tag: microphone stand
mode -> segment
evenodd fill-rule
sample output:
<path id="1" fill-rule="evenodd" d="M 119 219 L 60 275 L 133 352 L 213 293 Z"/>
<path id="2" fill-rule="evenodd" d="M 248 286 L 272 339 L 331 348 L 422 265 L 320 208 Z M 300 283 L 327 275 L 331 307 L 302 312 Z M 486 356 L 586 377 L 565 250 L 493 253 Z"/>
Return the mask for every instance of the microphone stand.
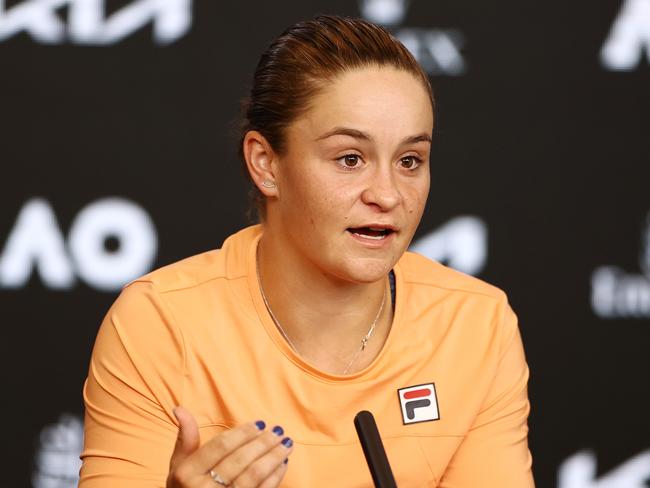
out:
<path id="1" fill-rule="evenodd" d="M 357 433 L 376 488 L 397 488 L 395 480 L 378 430 L 373 415 L 367 411 L 361 411 L 354 417 L 354 422 Z"/>

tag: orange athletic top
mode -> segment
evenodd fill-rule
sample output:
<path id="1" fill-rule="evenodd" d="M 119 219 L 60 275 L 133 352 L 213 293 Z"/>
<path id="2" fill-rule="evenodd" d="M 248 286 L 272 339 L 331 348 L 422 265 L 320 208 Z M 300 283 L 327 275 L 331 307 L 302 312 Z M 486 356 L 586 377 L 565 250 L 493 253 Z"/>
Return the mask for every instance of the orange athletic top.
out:
<path id="1" fill-rule="evenodd" d="M 178 428 L 171 409 L 180 404 L 192 411 L 199 424 L 202 443 L 222 431 L 246 421 L 260 419 L 283 426 L 295 443 L 282 488 L 371 488 L 372 480 L 352 421 L 360 409 L 374 413 L 398 487 L 489 488 L 526 488 L 534 486 L 527 440 L 529 404 L 527 396 L 528 371 L 515 316 L 501 290 L 413 253 L 406 253 L 395 266 L 396 301 L 391 331 L 380 354 L 365 370 L 346 376 L 323 373 L 301 359 L 286 343 L 266 310 L 257 282 L 255 252 L 263 228 L 253 225 L 228 238 L 221 249 L 200 254 L 155 271 L 127 285 L 106 316 L 97 335 L 85 388 L 85 446 L 82 456 L 80 488 L 164 487 Z"/>

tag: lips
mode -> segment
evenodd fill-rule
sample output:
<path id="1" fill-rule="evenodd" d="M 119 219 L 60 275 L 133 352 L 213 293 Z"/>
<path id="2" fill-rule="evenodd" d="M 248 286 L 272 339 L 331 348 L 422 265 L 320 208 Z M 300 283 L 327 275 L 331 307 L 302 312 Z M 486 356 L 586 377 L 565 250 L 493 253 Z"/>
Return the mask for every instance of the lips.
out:
<path id="1" fill-rule="evenodd" d="M 373 240 L 380 240 L 384 239 L 396 231 L 391 226 L 376 226 L 372 225 L 370 226 L 352 227 L 347 229 L 347 231 L 353 234 L 362 238 Z"/>

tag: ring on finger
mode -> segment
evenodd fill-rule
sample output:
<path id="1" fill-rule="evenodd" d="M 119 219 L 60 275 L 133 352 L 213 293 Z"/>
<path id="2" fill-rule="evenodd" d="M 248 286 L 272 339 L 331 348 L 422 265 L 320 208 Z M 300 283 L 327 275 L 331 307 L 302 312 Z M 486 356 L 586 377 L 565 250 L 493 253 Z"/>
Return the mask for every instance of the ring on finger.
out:
<path id="1" fill-rule="evenodd" d="M 227 487 L 232 487 L 231 483 L 226 482 L 220 475 L 213 470 L 211 469 L 209 473 L 210 476 L 213 481 L 220 485 Z"/>

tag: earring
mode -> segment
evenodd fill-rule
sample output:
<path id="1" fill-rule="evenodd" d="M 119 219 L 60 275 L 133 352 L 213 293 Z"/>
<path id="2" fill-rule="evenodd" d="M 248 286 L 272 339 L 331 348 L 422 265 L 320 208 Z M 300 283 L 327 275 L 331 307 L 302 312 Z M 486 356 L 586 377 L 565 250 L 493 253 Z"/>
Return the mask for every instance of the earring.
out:
<path id="1" fill-rule="evenodd" d="M 262 186 L 265 188 L 275 188 L 276 186 L 276 185 L 273 181 L 269 180 L 265 180 L 262 182 Z"/>

